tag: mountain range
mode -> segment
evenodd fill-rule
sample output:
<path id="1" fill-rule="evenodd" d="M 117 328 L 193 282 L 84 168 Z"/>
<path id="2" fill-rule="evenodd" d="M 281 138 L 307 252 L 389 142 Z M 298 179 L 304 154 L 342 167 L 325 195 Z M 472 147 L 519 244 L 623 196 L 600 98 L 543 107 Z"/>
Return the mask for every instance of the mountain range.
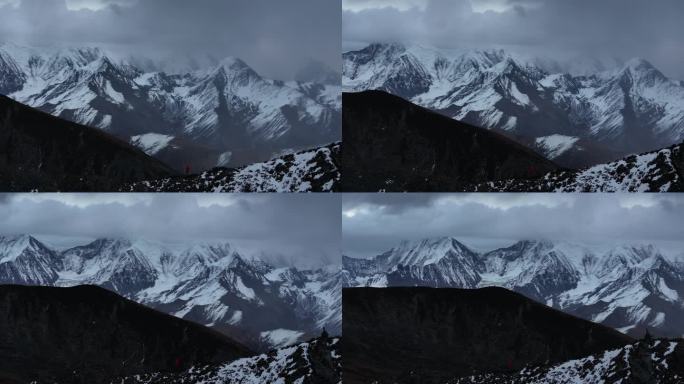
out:
<path id="1" fill-rule="evenodd" d="M 343 90 L 350 92 L 370 90 L 383 90 L 457 120 L 504 133 L 522 142 L 563 166 L 576 168 L 616 159 L 627 154 L 645 152 L 679 143 L 684 139 L 684 85 L 679 81 L 668 78 L 646 60 L 633 58 L 616 68 L 578 76 L 550 70 L 550 66 L 539 65 L 540 60 L 532 60 L 501 50 L 443 50 L 415 45 L 375 43 L 361 50 L 344 53 Z"/>
<path id="2" fill-rule="evenodd" d="M 632 336 L 642 336 L 646 330 L 663 337 L 682 337 L 684 333 L 684 261 L 676 257 L 666 255 L 654 245 L 621 245 L 610 248 L 595 247 L 566 242 L 522 240 L 508 247 L 478 253 L 450 236 L 411 242 L 405 242 L 371 259 L 360 259 L 342 256 L 346 287 L 381 287 L 414 286 L 470 288 L 500 286 L 520 293 L 534 300 L 576 316 L 612 327 Z"/>
<path id="3" fill-rule="evenodd" d="M 73 122 L 99 128 L 125 141 L 132 143 L 151 155 L 160 158 L 180 172 L 189 167 L 199 170 L 220 166 L 236 167 L 273 158 L 285 151 L 290 152 L 340 140 L 340 99 L 339 84 L 324 84 L 305 82 L 285 82 L 263 78 L 239 58 L 227 58 L 208 68 L 177 74 L 144 71 L 135 65 L 135 61 L 118 59 L 99 48 L 80 48 L 60 49 L 25 47 L 4 43 L 0 48 L 0 92 L 19 102 Z"/>
<path id="4" fill-rule="evenodd" d="M 324 327 L 332 334 L 339 334 L 341 327 L 341 287 L 343 282 L 339 267 L 332 266 L 313 270 L 304 270 L 293 267 L 276 268 L 261 260 L 243 257 L 235 247 L 225 242 L 200 243 L 168 246 L 144 240 L 110 239 L 99 239 L 87 244 L 63 250 L 57 250 L 28 235 L 0 237 L 0 284 L 35 285 L 65 287 L 83 285 L 96 285 L 110 290 L 136 302 L 180 318 L 208 326 L 223 333 L 257 351 L 263 351 L 273 347 L 288 345 L 316 336 Z"/>
<path id="5" fill-rule="evenodd" d="M 612 329 L 558 311 L 509 290 L 497 287 L 469 289 L 410 287 L 386 288 L 345 288 L 343 292 L 344 342 L 342 346 L 344 383 L 447 383 L 450 379 L 486 373 L 512 373 L 529 366 L 558 363 L 617 348 L 633 342 L 631 338 Z"/>

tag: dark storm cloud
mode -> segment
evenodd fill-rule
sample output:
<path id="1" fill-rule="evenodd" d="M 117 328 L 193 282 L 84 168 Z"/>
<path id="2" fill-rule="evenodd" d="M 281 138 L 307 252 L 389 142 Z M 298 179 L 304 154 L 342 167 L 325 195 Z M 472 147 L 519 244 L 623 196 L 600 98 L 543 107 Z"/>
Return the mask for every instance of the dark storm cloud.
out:
<path id="1" fill-rule="evenodd" d="M 422 43 L 448 48 L 482 48 L 503 47 L 523 53 L 565 59 L 576 56 L 602 59 L 609 58 L 628 59 L 634 57 L 641 57 L 651 61 L 665 73 L 675 78 L 684 79 L 684 23 L 680 22 L 684 11 L 684 2 L 677 0 L 644 1 L 640 0 L 454 0 L 404 0 L 399 6 L 389 7 L 385 0 L 344 0 L 343 25 L 343 49 L 354 49 L 374 41 L 393 41 Z"/>
<path id="2" fill-rule="evenodd" d="M 228 56 L 238 56 L 268 78 L 290 79 L 303 67 L 312 61 L 321 62 L 338 71 L 339 65 L 341 14 L 340 4 L 336 1 L 304 0 L 275 1 L 271 0 L 109 0 L 5 0 L 5 6 L 0 9 L 0 34 L 2 40 L 33 45 L 101 45 L 122 55 L 150 56 L 154 59 L 170 57 L 174 60 L 188 61 L 193 57 L 212 57 L 218 59 Z"/>
<path id="3" fill-rule="evenodd" d="M 227 240 L 258 254 L 264 252 L 267 257 L 290 261 L 295 264 L 308 266 L 339 262 L 341 229 L 340 214 L 340 197 L 333 195 L 306 195 L 292 194 L 215 196 L 187 194 L 48 194 L 4 196 L 4 204 L 0 204 L 0 234 L 31 234 L 57 241 L 61 238 L 90 239 L 105 237 L 154 240 L 163 242 L 180 243 L 200 241 Z"/>
<path id="4" fill-rule="evenodd" d="M 372 256 L 388 249 L 403 240 L 417 240 L 430 237 L 453 236 L 481 250 L 490 250 L 523 239 L 565 240 L 591 244 L 612 245 L 618 243 L 655 243 L 663 245 L 677 254 L 684 254 L 684 227 L 681 222 L 684 215 L 684 195 L 659 196 L 586 194 L 582 195 L 542 194 L 407 194 L 375 195 L 356 194 L 343 196 L 343 253 L 355 256 Z"/>

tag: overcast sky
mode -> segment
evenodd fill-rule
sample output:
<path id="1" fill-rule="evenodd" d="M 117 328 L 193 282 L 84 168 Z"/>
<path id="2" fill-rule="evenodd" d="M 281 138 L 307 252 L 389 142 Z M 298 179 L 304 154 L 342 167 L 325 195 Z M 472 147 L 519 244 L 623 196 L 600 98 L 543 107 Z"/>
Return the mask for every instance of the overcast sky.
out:
<path id="1" fill-rule="evenodd" d="M 418 240 L 431 237 L 452 236 L 479 251 L 487 251 L 509 245 L 519 240 L 555 240 L 575 242 L 600 247 L 628 244 L 652 243 L 660 246 L 668 255 L 684 255 L 684 195 L 609 194 L 477 194 L 344 194 L 342 204 L 343 254 L 357 257 L 371 257 L 388 250 L 403 240 Z"/>
<path id="2" fill-rule="evenodd" d="M 190 57 L 203 59 L 209 55 L 219 59 L 228 56 L 240 57 L 264 76 L 288 80 L 313 59 L 339 71 L 340 51 L 341 11 L 339 1 L 301 0 L 274 1 L 270 0 L 30 0 L 0 0 L 0 40 L 26 45 L 103 46 L 120 55 L 141 55 L 155 59 L 171 57 L 185 61 Z"/>
<path id="3" fill-rule="evenodd" d="M 103 237 L 153 240 L 171 244 L 221 240 L 227 240 L 253 254 L 265 252 L 270 260 L 287 261 L 299 266 L 315 266 L 340 263 L 341 220 L 340 215 L 341 199 L 339 195 L 317 194 L 225 194 L 218 195 L 192 194 L 0 194 L 0 235 L 31 234 L 58 247 L 66 247 Z"/>
<path id="4" fill-rule="evenodd" d="M 401 42 L 425 44 L 445 48 L 486 48 L 499 47 L 526 54 L 560 59 L 575 58 L 596 58 L 603 61 L 607 58 L 627 59 L 639 56 L 650 61 L 667 75 L 684 80 L 684 23 L 684 1 L 678 0 L 645 1 L 641 0 L 521 0 L 343 0 L 343 51 L 358 49 L 371 42 Z"/>

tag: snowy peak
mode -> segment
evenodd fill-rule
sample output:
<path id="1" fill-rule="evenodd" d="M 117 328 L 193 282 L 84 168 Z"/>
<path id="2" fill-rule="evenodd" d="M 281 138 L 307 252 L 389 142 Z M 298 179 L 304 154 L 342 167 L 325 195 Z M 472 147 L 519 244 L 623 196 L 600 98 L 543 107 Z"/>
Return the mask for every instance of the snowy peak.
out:
<path id="1" fill-rule="evenodd" d="M 223 87 L 235 85 L 240 85 L 245 86 L 252 82 L 261 81 L 263 80 L 253 69 L 240 59 L 231 57 L 227 57 L 221 61 L 215 69 L 211 72 L 210 79 L 219 87 Z"/>
<path id="2" fill-rule="evenodd" d="M 26 252 L 39 252 L 48 251 L 48 248 L 43 244 L 33 237 L 29 235 L 19 235 L 17 236 L 0 236 L 0 263 L 10 262 L 15 260 L 20 256 Z"/>
<path id="3" fill-rule="evenodd" d="M 640 58 L 633 58 L 626 62 L 622 68 L 614 75 L 615 79 L 621 84 L 628 87 L 633 87 L 632 91 L 635 95 L 642 96 L 651 96 L 644 90 L 655 88 L 664 96 L 667 96 L 668 90 L 658 88 L 664 86 L 668 87 L 675 84 L 671 81 L 648 61 Z"/>
<path id="4" fill-rule="evenodd" d="M 22 235 L 18 236 L 6 236 L 0 237 L 0 283 L 8 284 L 35 285 L 52 284 L 58 279 L 57 272 L 62 267 L 57 254 L 42 243 L 33 237 L 28 235 Z"/>
<path id="5" fill-rule="evenodd" d="M 471 257 L 475 253 L 454 238 L 450 237 L 439 237 L 414 241 L 405 241 L 396 247 L 379 257 L 378 259 L 389 265 L 418 266 L 425 266 L 430 264 L 434 264 L 445 258 L 453 259 L 457 259 L 465 257 Z"/>
<path id="6" fill-rule="evenodd" d="M 106 63 L 111 65 L 111 61 L 104 54 L 99 48 L 74 48 L 59 52 L 47 60 L 47 66 L 52 71 L 57 71 L 65 67 L 72 69 L 84 67 L 94 62 L 99 61 L 99 67 Z"/>
<path id="7" fill-rule="evenodd" d="M 218 63 L 218 67 L 228 71 L 233 71 L 252 70 L 245 62 L 238 58 L 232 57 L 226 57 Z"/>
<path id="8" fill-rule="evenodd" d="M 635 71 L 648 71 L 656 68 L 651 63 L 644 59 L 636 57 L 638 58 L 633 58 L 625 62 L 624 67 L 625 70 Z"/>

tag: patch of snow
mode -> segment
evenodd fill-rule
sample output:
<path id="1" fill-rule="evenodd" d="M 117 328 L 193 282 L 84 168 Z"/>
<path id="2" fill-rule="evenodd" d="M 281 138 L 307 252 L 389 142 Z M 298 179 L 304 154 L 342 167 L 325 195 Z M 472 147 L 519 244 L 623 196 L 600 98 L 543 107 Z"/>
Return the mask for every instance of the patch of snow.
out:
<path id="1" fill-rule="evenodd" d="M 231 151 L 227 151 L 220 154 L 216 165 L 219 167 L 226 167 L 230 162 L 232 158 L 232 153 Z"/>
<path id="2" fill-rule="evenodd" d="M 260 337 L 268 342 L 269 344 L 279 348 L 291 345 L 297 343 L 304 334 L 303 332 L 294 330 L 282 329 L 274 329 L 276 330 L 265 331 L 260 333 Z"/>
<path id="3" fill-rule="evenodd" d="M 167 147 L 174 138 L 174 136 L 167 135 L 156 133 L 147 133 L 147 134 L 132 136 L 130 143 L 144 151 L 148 155 L 152 156 L 158 153 L 162 150 Z"/>
<path id="4" fill-rule="evenodd" d="M 557 158 L 572 148 L 579 139 L 578 137 L 568 136 L 557 134 L 546 136 L 536 138 L 535 141 L 536 145 L 544 150 L 545 155 L 552 160 Z"/>

